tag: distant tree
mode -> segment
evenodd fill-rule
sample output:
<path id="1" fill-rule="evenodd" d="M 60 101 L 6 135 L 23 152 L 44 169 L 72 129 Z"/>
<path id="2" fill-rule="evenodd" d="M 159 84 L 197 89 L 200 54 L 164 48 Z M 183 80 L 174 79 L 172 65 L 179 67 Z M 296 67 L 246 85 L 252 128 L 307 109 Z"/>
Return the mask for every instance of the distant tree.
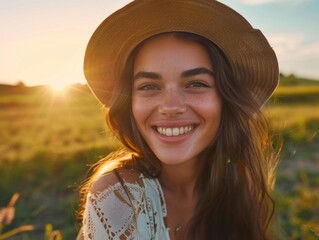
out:
<path id="1" fill-rule="evenodd" d="M 295 75 L 293 74 L 289 74 L 291 75 L 287 76 L 287 81 L 288 85 L 296 85 L 297 81 L 297 79 Z"/>
<path id="2" fill-rule="evenodd" d="M 19 88 L 26 87 L 25 83 L 23 81 L 19 81 L 16 83 L 16 87 L 21 87 Z"/>
<path id="3" fill-rule="evenodd" d="M 280 85 L 286 85 L 284 86 L 294 85 L 298 84 L 298 79 L 294 74 L 290 74 L 285 76 L 284 74 L 280 73 Z"/>

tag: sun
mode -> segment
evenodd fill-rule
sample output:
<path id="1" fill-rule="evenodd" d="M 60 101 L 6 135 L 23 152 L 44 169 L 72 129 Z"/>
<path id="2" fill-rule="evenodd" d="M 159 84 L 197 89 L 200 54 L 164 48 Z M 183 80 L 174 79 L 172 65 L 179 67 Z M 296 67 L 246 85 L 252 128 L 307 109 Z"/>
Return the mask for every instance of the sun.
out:
<path id="1" fill-rule="evenodd" d="M 57 82 L 52 82 L 47 85 L 47 89 L 48 89 L 51 96 L 51 104 L 52 106 L 57 103 L 65 103 L 68 101 L 69 95 L 70 85 L 69 83 L 56 81 Z"/>
<path id="2" fill-rule="evenodd" d="M 49 86 L 51 90 L 55 93 L 63 93 L 67 90 L 68 86 L 68 84 L 64 82 L 52 82 L 54 83 L 50 83 Z"/>

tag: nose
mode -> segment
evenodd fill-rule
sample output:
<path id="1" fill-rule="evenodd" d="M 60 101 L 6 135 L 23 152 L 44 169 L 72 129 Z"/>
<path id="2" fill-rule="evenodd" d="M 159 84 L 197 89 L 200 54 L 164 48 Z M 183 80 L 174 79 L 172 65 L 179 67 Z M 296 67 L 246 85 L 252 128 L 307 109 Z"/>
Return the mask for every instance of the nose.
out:
<path id="1" fill-rule="evenodd" d="M 185 99 L 183 95 L 179 90 L 175 89 L 169 89 L 165 90 L 159 104 L 159 113 L 168 117 L 174 117 L 184 113 L 185 112 L 187 108 L 185 103 Z"/>

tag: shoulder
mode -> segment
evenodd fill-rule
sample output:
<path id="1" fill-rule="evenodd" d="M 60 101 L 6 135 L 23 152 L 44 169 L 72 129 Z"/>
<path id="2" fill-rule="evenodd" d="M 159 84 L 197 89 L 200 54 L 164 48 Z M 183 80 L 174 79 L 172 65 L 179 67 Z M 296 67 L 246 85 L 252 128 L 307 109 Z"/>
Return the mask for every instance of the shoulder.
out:
<path id="1" fill-rule="evenodd" d="M 87 239 L 134 239 L 130 236 L 134 236 L 136 231 L 136 211 L 139 199 L 142 195 L 135 192 L 134 188 L 143 189 L 141 185 L 138 172 L 126 169 L 117 169 L 100 176 L 91 186 L 87 198 L 83 221 L 83 235 Z M 140 189 L 139 192 L 143 192 Z"/>
<path id="2" fill-rule="evenodd" d="M 98 194 L 103 192 L 111 188 L 112 189 L 117 189 L 123 187 L 128 187 L 132 185 L 136 185 L 142 187 L 143 187 L 142 174 L 136 170 L 123 168 L 120 168 L 113 170 L 102 175 L 93 182 L 90 188 L 90 194 Z"/>
<path id="3" fill-rule="evenodd" d="M 105 209 L 111 206 L 124 207 L 129 207 L 135 209 L 142 202 L 145 197 L 145 187 L 143 181 L 143 175 L 139 172 L 135 170 L 123 168 L 120 168 L 104 174 L 94 181 L 91 186 L 89 190 L 88 199 L 92 204 L 100 207 Z"/>
<path id="4" fill-rule="evenodd" d="M 158 197 L 151 198 L 149 189 L 151 180 L 149 181 L 138 171 L 124 168 L 120 168 L 114 171 L 111 171 L 102 175 L 94 181 L 89 190 L 86 203 L 83 225 L 83 232 L 84 236 L 95 236 L 88 239 L 153 239 L 154 234 L 158 230 L 155 226 L 161 226 L 162 219 L 161 204 L 159 200 L 154 202 Z"/>

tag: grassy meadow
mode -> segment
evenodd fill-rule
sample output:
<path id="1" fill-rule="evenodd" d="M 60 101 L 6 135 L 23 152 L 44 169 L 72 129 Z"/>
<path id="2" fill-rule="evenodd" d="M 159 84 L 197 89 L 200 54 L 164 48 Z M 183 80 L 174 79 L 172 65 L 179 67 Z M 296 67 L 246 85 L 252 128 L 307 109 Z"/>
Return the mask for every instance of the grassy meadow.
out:
<path id="1" fill-rule="evenodd" d="M 74 215 L 77 208 L 77 189 L 85 178 L 90 165 L 100 158 L 120 146 L 105 127 L 103 110 L 89 91 L 86 86 L 78 85 L 70 86 L 65 92 L 55 92 L 45 86 L 31 87 L 0 85 L 0 206 L 6 206 L 14 193 L 18 192 L 20 196 L 15 206 L 16 210 L 14 219 L 10 225 L 0 225 L 0 240 L 1 234 L 23 225 L 34 225 L 34 230 L 15 235 L 9 239 L 48 239 L 45 234 L 48 224 L 52 224 L 53 228 L 60 231 L 64 239 L 75 239 L 78 225 Z M 274 231 L 278 239 L 298 240 L 303 239 L 308 240 L 319 239 L 319 82 L 309 81 L 291 76 L 287 77 L 282 76 L 281 84 L 272 98 L 264 108 L 265 113 L 271 120 L 272 131 L 284 141 L 280 163 L 278 167 L 274 198 L 277 203 L 275 217 L 276 222 Z"/>

